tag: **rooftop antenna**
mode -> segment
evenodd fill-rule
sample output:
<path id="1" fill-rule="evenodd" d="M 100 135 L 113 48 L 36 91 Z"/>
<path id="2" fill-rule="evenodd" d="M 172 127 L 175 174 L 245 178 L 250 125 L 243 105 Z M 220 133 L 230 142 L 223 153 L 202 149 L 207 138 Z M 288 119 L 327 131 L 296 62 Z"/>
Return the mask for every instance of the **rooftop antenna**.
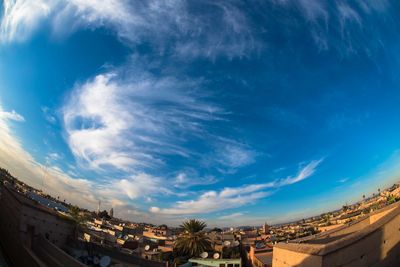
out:
<path id="1" fill-rule="evenodd" d="M 99 200 L 97 210 L 97 214 L 100 214 L 100 212 L 101 200 Z"/>
<path id="2" fill-rule="evenodd" d="M 42 181 L 42 191 L 44 194 L 45 186 L 45 179 L 47 175 L 47 163 L 46 161 L 46 165 L 43 166 L 42 164 L 42 168 L 43 172 Z"/>

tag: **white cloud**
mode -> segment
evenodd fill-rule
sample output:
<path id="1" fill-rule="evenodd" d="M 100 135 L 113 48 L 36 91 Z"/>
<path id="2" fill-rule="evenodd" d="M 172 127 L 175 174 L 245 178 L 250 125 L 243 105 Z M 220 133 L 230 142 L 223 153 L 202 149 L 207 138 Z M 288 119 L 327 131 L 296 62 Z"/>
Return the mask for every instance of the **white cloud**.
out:
<path id="1" fill-rule="evenodd" d="M 324 159 L 319 160 L 314 160 L 301 168 L 296 176 L 292 177 L 293 176 L 271 182 L 260 184 L 243 185 L 238 187 L 227 187 L 218 192 L 216 191 L 207 191 L 194 200 L 178 201 L 170 208 L 151 207 L 149 211 L 156 214 L 177 215 L 202 214 L 210 213 L 218 211 L 227 210 L 253 204 L 258 200 L 262 199 L 273 193 L 269 191 L 264 190 L 277 188 L 299 182 L 309 177 L 315 173 L 317 167 Z"/>
<path id="2" fill-rule="evenodd" d="M 195 170 L 191 169 L 187 169 L 187 170 L 179 172 L 176 176 L 173 182 L 175 187 L 178 188 L 187 188 L 195 186 L 204 185 L 210 185 L 214 184 L 219 181 L 213 176 L 207 176 L 203 177 L 199 176 L 197 172 Z"/>
<path id="3" fill-rule="evenodd" d="M 0 167 L 8 169 L 10 173 L 22 181 L 53 196 L 91 210 L 96 210 L 98 201 L 100 199 L 102 204 L 101 209 L 108 209 L 111 207 L 116 207 L 115 214 L 127 219 L 149 221 L 157 221 L 161 223 L 157 218 L 150 218 L 147 213 L 140 212 L 137 208 L 129 204 L 126 200 L 126 194 L 129 194 L 133 197 L 137 196 L 138 192 L 135 188 L 135 182 L 140 182 L 139 188 L 142 194 L 151 194 L 156 191 L 143 187 L 143 183 L 147 183 L 147 185 L 154 185 L 156 180 L 144 181 L 147 176 L 141 176 L 130 178 L 120 181 L 108 181 L 107 183 L 95 181 L 83 178 L 76 173 L 74 178 L 67 174 L 59 167 L 52 165 L 50 161 L 45 165 L 36 161 L 30 153 L 25 150 L 13 131 L 8 121 L 10 116 L 6 116 L 0 116 Z M 54 152 L 48 155 L 49 158 L 56 159 L 62 157 L 58 154 Z M 0 104 L 0 114 L 16 114 L 16 112 L 4 112 Z M 76 170 L 75 166 L 70 165 L 70 169 Z M 160 188 L 160 183 L 156 185 Z"/>
<path id="4" fill-rule="evenodd" d="M 24 117 L 17 113 L 13 110 L 10 112 L 8 112 L 0 110 L 0 119 L 7 120 L 12 120 L 16 121 L 21 122 L 25 121 Z"/>
<path id="5" fill-rule="evenodd" d="M 238 213 L 233 213 L 228 215 L 220 216 L 219 219 L 222 220 L 230 220 L 237 219 L 243 216 L 244 214 L 240 212 L 236 212 Z"/>
<path id="6" fill-rule="evenodd" d="M 44 117 L 46 120 L 47 121 L 52 124 L 55 124 L 57 121 L 56 117 L 54 115 L 52 110 L 49 110 L 51 109 L 47 107 L 43 107 L 41 108 L 43 113 Z"/>
<path id="7" fill-rule="evenodd" d="M 151 176 L 147 174 L 141 173 L 142 174 L 135 175 L 129 178 L 120 180 L 121 181 L 116 182 L 115 186 L 118 192 L 123 192 L 131 199 L 135 199 L 141 197 L 152 195 L 172 194 L 172 191 L 168 190 L 166 186 L 164 180 L 158 177 Z"/>
<path id="8" fill-rule="evenodd" d="M 301 181 L 309 177 L 315 173 L 317 166 L 325 159 L 321 159 L 317 160 L 314 160 L 312 161 L 304 167 L 300 169 L 297 175 L 293 177 L 291 176 L 288 177 L 280 181 L 279 184 L 281 186 L 293 184 Z"/>
<path id="9" fill-rule="evenodd" d="M 61 159 L 62 157 L 61 155 L 55 152 L 51 152 L 53 153 L 48 153 L 46 157 L 46 161 L 48 165 L 49 164 L 52 163 Z"/>
<path id="10" fill-rule="evenodd" d="M 63 108 L 63 117 L 69 145 L 75 157 L 89 164 L 91 168 L 100 168 L 110 166 L 126 171 L 139 169 L 157 164 L 163 164 L 162 155 L 179 155 L 187 158 L 191 153 L 181 145 L 189 134 L 200 138 L 203 133 L 203 121 L 219 120 L 223 110 L 201 99 L 204 98 L 198 90 L 199 82 L 169 77 L 157 78 L 147 72 L 133 71 L 126 74 L 109 73 L 101 74 L 81 85 L 77 85 L 68 101 Z M 125 79 L 124 75 L 130 77 Z"/>
<path id="11" fill-rule="evenodd" d="M 46 167 L 35 161 L 31 154 L 24 150 L 20 142 L 15 136 L 7 122 L 11 118 L 21 121 L 16 112 L 9 113 L 2 110 L 1 104 L 0 107 L 0 114 L 4 115 L 0 117 L 0 166 L 8 169 L 14 175 L 15 175 L 23 181 L 31 185 L 50 193 L 54 196 L 60 196 L 60 198 L 89 208 L 94 202 L 94 196 L 95 192 L 94 185 L 86 179 L 74 179 L 65 174 L 56 166 L 50 166 Z M 5 113 L 9 115 L 4 116 Z"/>
<path id="12" fill-rule="evenodd" d="M 161 53 L 165 52 L 172 53 L 183 59 L 195 57 L 207 57 L 213 59 L 221 54 L 228 57 L 245 57 L 261 46 L 255 38 L 250 25 L 248 19 L 239 6 L 226 2 L 211 2 L 191 3 L 183 0 L 163 1 L 159 0 L 139 1 L 111 0 L 39 0 L 35 1 L 25 0 L 4 0 L 4 14 L 1 24 L 1 40 L 6 42 L 15 41 L 24 41 L 46 21 L 56 35 L 68 33 L 82 27 L 96 28 L 101 27 L 107 27 L 113 29 L 121 39 L 130 45 L 134 45 L 143 42 L 148 42 Z M 196 8 L 207 8 L 208 12 L 203 13 L 193 12 L 194 8 L 189 5 L 202 5 Z"/>
<path id="13" fill-rule="evenodd" d="M 219 193 L 215 191 L 209 191 L 202 194 L 197 200 L 179 201 L 171 208 L 167 208 L 151 207 L 149 212 L 164 214 L 180 215 L 185 214 L 194 214 L 211 213 L 217 211 L 230 209 L 253 203 L 257 200 L 265 197 L 270 194 L 267 192 L 254 192 L 246 194 L 230 196 L 224 196 Z"/>
<path id="14" fill-rule="evenodd" d="M 56 0 L 52 1 L 40 0 L 30 1 L 8 0 L 4 0 L 3 3 L 4 12 L 3 14 L 3 18 L 1 22 L 1 41 L 10 41 L 14 40 L 19 41 L 23 41 L 30 36 L 33 31 L 37 29 L 39 25 L 42 20 L 49 16 L 54 6 L 58 1 Z"/>
<path id="15" fill-rule="evenodd" d="M 257 155 L 257 153 L 244 145 L 236 142 L 229 141 L 228 143 L 223 143 L 219 144 L 219 146 L 217 158 L 219 159 L 219 163 L 226 166 L 234 169 L 248 165 L 254 162 Z"/>

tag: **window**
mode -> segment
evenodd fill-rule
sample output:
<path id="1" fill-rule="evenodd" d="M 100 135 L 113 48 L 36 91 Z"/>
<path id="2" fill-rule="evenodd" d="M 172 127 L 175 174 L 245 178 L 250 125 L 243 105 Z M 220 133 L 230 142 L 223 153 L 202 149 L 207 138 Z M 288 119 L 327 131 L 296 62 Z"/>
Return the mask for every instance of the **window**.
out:
<path id="1" fill-rule="evenodd" d="M 226 264 L 222 263 L 218 266 L 221 267 L 225 267 L 225 265 Z"/>
<path id="2" fill-rule="evenodd" d="M 226 266 L 230 267 L 233 267 L 233 264 L 229 264 Z"/>
<path id="3" fill-rule="evenodd" d="M 235 264 L 234 267 L 240 267 L 240 264 Z"/>

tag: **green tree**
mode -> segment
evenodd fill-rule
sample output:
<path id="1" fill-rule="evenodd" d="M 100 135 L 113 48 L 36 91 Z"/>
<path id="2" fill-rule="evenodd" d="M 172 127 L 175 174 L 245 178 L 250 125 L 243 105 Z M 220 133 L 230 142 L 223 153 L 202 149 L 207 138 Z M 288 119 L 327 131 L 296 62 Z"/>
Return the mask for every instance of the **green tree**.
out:
<path id="1" fill-rule="evenodd" d="M 183 228 L 183 232 L 176 240 L 174 248 L 182 255 L 190 257 L 197 257 L 203 252 L 211 249 L 211 243 L 209 239 L 205 234 L 204 229 L 207 226 L 206 223 L 195 219 L 191 219 L 184 222 L 180 227 Z"/>
<path id="2" fill-rule="evenodd" d="M 77 238 L 80 230 L 84 226 L 86 221 L 89 219 L 82 215 L 79 207 L 75 206 L 71 206 L 69 210 L 69 212 L 73 220 L 75 228 L 74 227 L 74 232 L 75 238 Z"/>
<path id="3" fill-rule="evenodd" d="M 387 205 L 389 205 L 396 202 L 397 200 L 395 196 L 391 194 L 388 196 L 387 195 L 386 202 L 387 200 Z"/>

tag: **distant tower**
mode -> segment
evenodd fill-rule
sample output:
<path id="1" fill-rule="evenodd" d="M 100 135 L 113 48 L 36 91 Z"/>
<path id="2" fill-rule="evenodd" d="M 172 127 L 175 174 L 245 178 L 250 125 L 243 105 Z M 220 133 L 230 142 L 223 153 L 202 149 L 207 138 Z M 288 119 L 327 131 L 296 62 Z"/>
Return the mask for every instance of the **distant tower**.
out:
<path id="1" fill-rule="evenodd" d="M 265 222 L 263 226 L 263 233 L 266 234 L 269 232 L 269 225 Z"/>
<path id="2" fill-rule="evenodd" d="M 97 214 L 100 214 L 100 210 L 101 202 L 99 199 L 97 210 Z"/>
<path id="3" fill-rule="evenodd" d="M 112 219 L 113 217 L 113 208 L 111 208 L 109 212 L 109 215 Z"/>

